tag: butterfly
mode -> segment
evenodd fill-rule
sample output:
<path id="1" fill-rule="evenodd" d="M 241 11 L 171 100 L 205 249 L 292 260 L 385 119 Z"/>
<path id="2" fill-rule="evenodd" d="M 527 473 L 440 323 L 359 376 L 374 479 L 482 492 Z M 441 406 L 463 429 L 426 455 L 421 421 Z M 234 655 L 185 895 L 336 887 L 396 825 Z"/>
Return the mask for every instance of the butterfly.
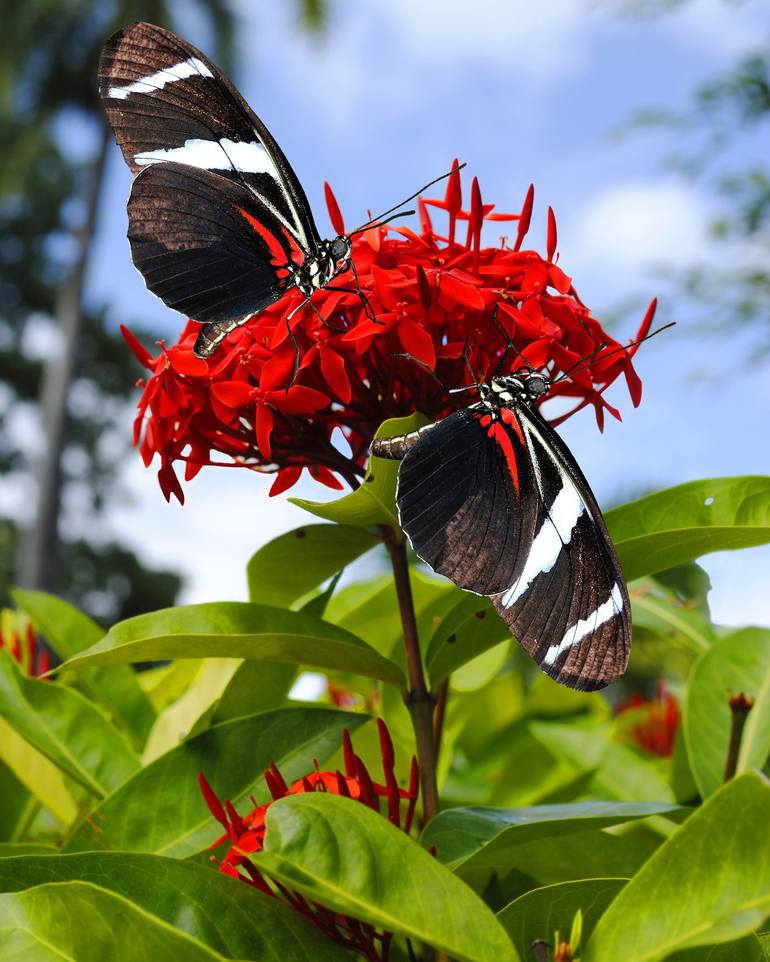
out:
<path id="1" fill-rule="evenodd" d="M 123 157 L 135 176 L 128 204 L 129 238 L 133 260 L 150 290 L 174 310 L 204 323 L 193 350 L 200 357 L 209 357 L 229 333 L 292 290 L 298 290 L 308 304 L 312 295 L 349 269 L 355 273 L 351 236 L 382 224 L 395 207 L 351 232 L 328 240 L 321 239 L 302 185 L 274 138 L 224 73 L 198 49 L 164 28 L 140 21 L 117 32 L 106 42 L 99 67 L 99 90 Z M 360 289 L 336 288 L 358 294 L 369 307 Z"/>
<path id="2" fill-rule="evenodd" d="M 601 689 L 624 674 L 631 648 L 631 608 L 622 570 L 594 494 L 569 449 L 535 407 L 550 392 L 550 377 L 529 367 L 471 386 L 478 391 L 479 401 L 404 436 L 374 440 L 371 451 L 374 456 L 400 460 L 396 497 L 400 522 L 418 557 L 462 588 L 488 597 L 515 637 L 545 673 L 568 687 L 589 691 Z"/>

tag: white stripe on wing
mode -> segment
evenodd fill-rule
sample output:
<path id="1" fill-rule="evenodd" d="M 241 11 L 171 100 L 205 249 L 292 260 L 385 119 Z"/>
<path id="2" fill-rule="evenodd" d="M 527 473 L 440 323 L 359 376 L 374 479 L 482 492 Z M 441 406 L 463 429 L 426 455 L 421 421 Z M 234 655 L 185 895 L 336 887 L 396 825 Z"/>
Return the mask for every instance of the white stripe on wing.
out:
<path id="1" fill-rule="evenodd" d="M 585 506 L 574 485 L 566 476 L 562 474 L 562 487 L 550 508 L 548 513 L 534 539 L 522 573 L 515 583 L 502 595 L 501 602 L 506 608 L 512 606 L 525 592 L 539 574 L 550 571 L 556 562 L 564 546 L 570 543 L 577 521 L 584 511 Z"/>
<path id="2" fill-rule="evenodd" d="M 163 69 L 124 86 L 117 86 L 109 88 L 107 97 L 119 99 L 126 99 L 133 93 L 151 94 L 171 83 L 194 76 L 213 77 L 213 75 L 207 66 L 198 57 L 192 57 L 186 60 Z"/>
<path id="3" fill-rule="evenodd" d="M 550 646 L 543 660 L 544 665 L 552 666 L 563 652 L 568 650 L 577 644 L 585 637 L 591 634 L 599 627 L 607 622 L 613 617 L 620 614 L 623 608 L 623 599 L 620 585 L 615 583 L 607 600 L 600 604 L 596 610 L 569 628 L 559 644 Z"/>
<path id="4" fill-rule="evenodd" d="M 159 149 L 137 153 L 134 157 L 134 161 L 141 166 L 171 161 L 206 170 L 235 170 L 246 173 L 267 173 L 275 177 L 276 173 L 275 167 L 267 152 L 259 142 L 241 142 L 223 138 L 219 140 L 189 139 L 181 146 Z"/>

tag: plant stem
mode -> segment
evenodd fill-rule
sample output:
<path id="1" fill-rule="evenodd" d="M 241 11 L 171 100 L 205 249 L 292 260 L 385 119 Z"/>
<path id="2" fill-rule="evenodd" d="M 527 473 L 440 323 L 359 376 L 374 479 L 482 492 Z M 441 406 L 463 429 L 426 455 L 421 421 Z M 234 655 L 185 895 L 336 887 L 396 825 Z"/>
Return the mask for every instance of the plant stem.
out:
<path id="1" fill-rule="evenodd" d="M 723 780 L 725 783 L 731 780 L 736 773 L 743 733 L 747 717 L 752 708 L 754 703 L 753 699 L 747 697 L 742 693 L 730 697 L 729 702 L 731 713 L 731 727 L 727 758 Z"/>
<path id="2" fill-rule="evenodd" d="M 400 613 L 407 663 L 408 687 L 405 697 L 405 703 L 410 713 L 415 736 L 420 775 L 424 819 L 428 821 L 438 813 L 438 795 L 436 771 L 436 748 L 433 729 L 434 699 L 426 684 L 419 643 L 405 544 L 397 539 L 391 528 L 382 525 L 381 532 L 390 556 Z"/>

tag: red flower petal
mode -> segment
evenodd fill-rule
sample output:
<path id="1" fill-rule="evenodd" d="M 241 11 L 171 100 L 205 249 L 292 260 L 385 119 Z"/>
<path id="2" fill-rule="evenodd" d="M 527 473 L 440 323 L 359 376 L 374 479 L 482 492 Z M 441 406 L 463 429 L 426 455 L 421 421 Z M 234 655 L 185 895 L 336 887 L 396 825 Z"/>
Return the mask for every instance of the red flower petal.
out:
<path id="1" fill-rule="evenodd" d="M 325 198 L 331 223 L 337 235 L 345 235 L 344 221 L 335 196 L 330 185 L 326 181 L 324 184 Z"/>
<path id="2" fill-rule="evenodd" d="M 282 493 L 291 488 L 300 478 L 303 468 L 298 466 L 291 466 L 278 471 L 269 491 L 269 496 L 273 497 Z"/>
<path id="3" fill-rule="evenodd" d="M 243 381 L 225 381 L 212 384 L 211 388 L 211 392 L 220 402 L 228 407 L 235 409 L 244 406 L 253 402 L 257 392 L 253 386 Z"/>
<path id="4" fill-rule="evenodd" d="M 432 369 L 436 366 L 436 358 L 434 345 L 430 334 L 418 324 L 408 318 L 404 318 L 398 325 L 398 331 L 399 339 L 405 351 Z"/>
<path id="5" fill-rule="evenodd" d="M 274 422 L 273 413 L 267 404 L 258 401 L 256 408 L 256 436 L 259 449 L 266 461 L 270 462 L 272 456 L 270 439 Z"/>
<path id="6" fill-rule="evenodd" d="M 271 405 L 286 414 L 304 414 L 313 413 L 325 407 L 330 403 L 328 397 L 320 391 L 301 385 L 294 385 L 287 391 L 271 391 L 265 396 Z"/>
<path id="7" fill-rule="evenodd" d="M 337 397 L 346 404 L 351 400 L 352 392 L 344 361 L 340 355 L 328 348 L 321 348 L 320 357 L 321 370 L 325 380 Z"/>
<path id="8" fill-rule="evenodd" d="M 311 476 L 326 486 L 334 490 L 343 490 L 343 486 L 333 473 L 327 467 L 320 465 L 316 465 L 310 469 Z"/>
<path id="9" fill-rule="evenodd" d="M 208 365 L 206 361 L 195 356 L 191 350 L 183 350 L 179 348 L 171 348 L 168 352 L 169 361 L 172 367 L 177 373 L 193 377 L 208 377 L 209 373 Z"/>
<path id="10" fill-rule="evenodd" d="M 153 358 L 131 331 L 125 326 L 121 324 L 120 331 L 124 339 L 139 362 L 146 368 L 150 370 L 154 370 Z"/>

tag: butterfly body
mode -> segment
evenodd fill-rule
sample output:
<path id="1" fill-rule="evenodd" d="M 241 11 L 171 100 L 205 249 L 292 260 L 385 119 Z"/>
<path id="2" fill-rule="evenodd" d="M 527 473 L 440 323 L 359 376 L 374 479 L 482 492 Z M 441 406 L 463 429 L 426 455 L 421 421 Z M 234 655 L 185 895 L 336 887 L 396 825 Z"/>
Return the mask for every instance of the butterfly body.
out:
<path id="1" fill-rule="evenodd" d="M 376 456 L 401 459 L 396 493 L 400 522 L 419 557 L 462 588 L 490 597 L 497 611 L 520 642 L 545 672 L 568 686 L 588 690 L 602 688 L 625 671 L 631 640 L 630 605 L 623 575 L 598 505 L 586 480 L 566 446 L 538 412 L 535 403 L 546 395 L 551 384 L 545 375 L 525 369 L 478 386 L 479 401 L 409 435 L 375 442 L 371 452 Z"/>

